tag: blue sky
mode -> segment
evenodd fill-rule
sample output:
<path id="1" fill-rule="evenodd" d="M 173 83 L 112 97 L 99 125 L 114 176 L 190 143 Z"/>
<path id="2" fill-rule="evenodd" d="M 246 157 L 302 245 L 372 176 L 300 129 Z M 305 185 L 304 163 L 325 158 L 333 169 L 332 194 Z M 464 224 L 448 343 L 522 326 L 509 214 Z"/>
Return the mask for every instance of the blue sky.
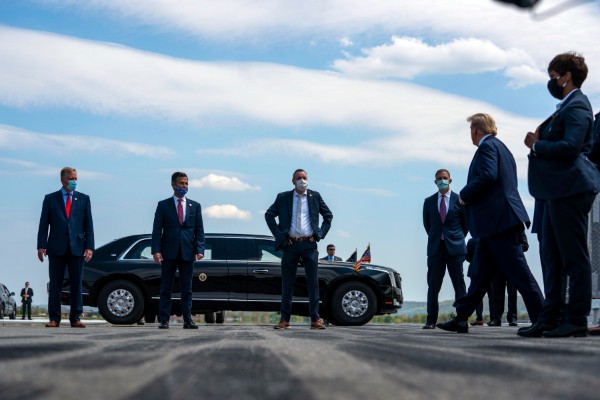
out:
<path id="1" fill-rule="evenodd" d="M 517 159 L 521 194 L 531 216 L 533 201 L 527 191 L 525 133 L 534 129 L 554 108 L 555 102 L 546 91 L 546 66 L 556 53 L 573 50 L 584 54 L 591 73 L 582 88 L 596 109 L 600 107 L 600 2 L 588 2 L 543 20 L 519 9 L 492 1 L 324 0 L 202 1 L 140 0 L 118 1 L 21 0 L 0 2 L 0 173 L 5 193 L 0 199 L 0 244 L 4 260 L 0 264 L 0 281 L 17 292 L 28 279 L 38 294 L 33 303 L 44 303 L 47 266 L 36 259 L 36 233 L 43 196 L 60 188 L 59 171 L 64 165 L 78 168 L 80 190 L 91 196 L 97 246 L 125 235 L 150 232 L 156 202 L 171 195 L 169 180 L 173 170 L 187 171 L 191 184 L 189 197 L 202 203 L 207 232 L 269 233 L 263 214 L 279 192 L 292 189 L 291 174 L 298 167 L 308 171 L 309 187 L 320 192 L 334 214 L 332 230 L 319 247 L 324 255 L 326 243 L 336 243 L 337 254 L 346 259 L 356 247 L 361 253 L 370 241 L 373 262 L 395 268 L 402 274 L 406 300 L 426 300 L 426 238 L 422 223 L 422 200 L 435 192 L 433 172 L 442 167 L 451 169 L 454 191 L 462 189 L 475 147 L 471 144 L 466 117 L 479 111 L 495 116 L 501 137 Z M 535 276 L 542 282 L 535 237 L 529 236 L 532 248 L 526 255 Z M 537 11 L 551 10 L 563 0 L 543 0 Z M 454 297 L 448 278 L 439 298 Z"/>

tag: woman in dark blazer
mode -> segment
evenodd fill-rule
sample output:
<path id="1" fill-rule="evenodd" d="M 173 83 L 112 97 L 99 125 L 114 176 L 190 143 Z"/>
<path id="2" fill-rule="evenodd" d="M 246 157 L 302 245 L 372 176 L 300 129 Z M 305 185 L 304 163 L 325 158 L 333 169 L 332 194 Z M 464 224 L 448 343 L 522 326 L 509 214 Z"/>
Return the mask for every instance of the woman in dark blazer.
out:
<path id="1" fill-rule="evenodd" d="M 591 267 L 587 244 L 588 215 L 596 195 L 600 190 L 600 174 L 587 157 L 592 147 L 593 112 L 589 101 L 580 89 L 587 76 L 588 69 L 583 56 L 570 52 L 556 55 L 548 67 L 549 80 L 548 89 L 551 95 L 559 100 L 556 111 L 533 132 L 526 134 L 525 145 L 530 148 L 528 181 L 530 194 L 535 198 L 545 201 L 542 223 L 542 238 L 541 249 L 544 277 L 545 302 L 538 323 L 518 333 L 523 336 L 538 337 L 556 337 L 585 336 L 587 332 L 587 320 L 591 305 Z M 569 278 L 567 317 L 563 317 L 565 273 Z"/>

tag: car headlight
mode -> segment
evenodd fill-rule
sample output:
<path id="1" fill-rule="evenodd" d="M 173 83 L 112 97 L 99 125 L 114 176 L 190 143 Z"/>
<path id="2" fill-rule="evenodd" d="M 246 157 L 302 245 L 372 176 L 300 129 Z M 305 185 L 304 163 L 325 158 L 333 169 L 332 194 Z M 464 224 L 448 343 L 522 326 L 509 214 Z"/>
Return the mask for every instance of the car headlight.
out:
<path id="1" fill-rule="evenodd" d="M 387 273 L 389 277 L 390 281 L 392 287 L 397 288 L 395 276 L 393 271 L 386 269 L 374 266 L 365 266 L 367 270 L 368 269 L 374 270 Z"/>

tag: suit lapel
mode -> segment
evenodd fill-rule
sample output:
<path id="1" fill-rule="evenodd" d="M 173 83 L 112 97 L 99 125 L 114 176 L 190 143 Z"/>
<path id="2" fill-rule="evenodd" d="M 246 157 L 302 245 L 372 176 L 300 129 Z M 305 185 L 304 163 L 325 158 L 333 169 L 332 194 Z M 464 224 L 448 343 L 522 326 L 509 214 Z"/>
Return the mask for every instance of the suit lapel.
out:
<path id="1" fill-rule="evenodd" d="M 287 201 L 289 216 L 290 224 L 292 220 L 293 202 L 294 190 L 290 191 L 292 192 L 288 192 Z"/>

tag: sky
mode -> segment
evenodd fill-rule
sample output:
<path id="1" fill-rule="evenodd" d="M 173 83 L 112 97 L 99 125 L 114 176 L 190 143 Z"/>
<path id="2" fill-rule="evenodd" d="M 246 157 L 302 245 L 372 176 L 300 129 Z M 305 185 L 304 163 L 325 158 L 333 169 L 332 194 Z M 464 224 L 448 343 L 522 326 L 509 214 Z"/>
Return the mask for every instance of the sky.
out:
<path id="1" fill-rule="evenodd" d="M 174 171 L 186 171 L 191 182 L 188 197 L 202 204 L 206 232 L 270 234 L 263 216 L 279 192 L 292 190 L 291 174 L 299 167 L 308 171 L 309 189 L 319 191 L 334 215 L 331 231 L 318 247 L 323 257 L 327 243 L 335 243 L 338 255 L 345 259 L 357 248 L 360 255 L 370 242 L 373 263 L 392 267 L 402 275 L 405 300 L 426 301 L 426 235 L 422 223 L 423 200 L 437 191 L 433 175 L 438 168 L 450 169 L 453 190 L 458 191 L 465 185 L 468 166 L 476 149 L 471 142 L 467 116 L 483 111 L 495 117 L 500 139 L 506 143 L 517 161 L 520 193 L 531 218 L 534 203 L 527 189 L 527 150 L 522 139 L 554 111 L 556 101 L 546 91 L 548 62 L 557 54 L 573 50 L 585 56 L 590 72 L 582 88 L 597 113 L 600 108 L 600 1 L 543 0 L 533 12 L 490 0 L 307 0 L 215 1 L 195 0 L 40 0 L 0 1 L 0 175 L 5 194 L 0 197 L 0 281 L 18 293 L 27 279 L 37 293 L 33 304 L 44 304 L 48 264 L 37 259 L 36 240 L 43 195 L 60 189 L 60 168 L 70 165 L 78 170 L 78 190 L 91 196 L 97 246 L 130 234 L 150 233 L 157 201 L 171 196 L 170 177 Z M 526 256 L 536 278 L 542 284 L 536 236 L 528 235 L 531 247 Z M 447 276 L 439 300 L 453 299 L 453 289 Z"/>

